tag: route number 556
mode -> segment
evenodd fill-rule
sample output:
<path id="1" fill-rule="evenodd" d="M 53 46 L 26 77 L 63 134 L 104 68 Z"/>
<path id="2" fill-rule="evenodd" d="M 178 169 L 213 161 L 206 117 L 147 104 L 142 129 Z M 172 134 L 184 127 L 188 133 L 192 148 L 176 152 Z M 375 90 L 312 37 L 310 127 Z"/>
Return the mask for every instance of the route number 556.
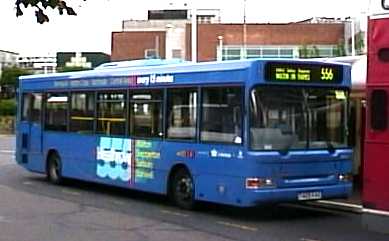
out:
<path id="1" fill-rule="evenodd" d="M 334 75 L 333 72 L 332 68 L 321 68 L 321 80 L 333 80 Z"/>

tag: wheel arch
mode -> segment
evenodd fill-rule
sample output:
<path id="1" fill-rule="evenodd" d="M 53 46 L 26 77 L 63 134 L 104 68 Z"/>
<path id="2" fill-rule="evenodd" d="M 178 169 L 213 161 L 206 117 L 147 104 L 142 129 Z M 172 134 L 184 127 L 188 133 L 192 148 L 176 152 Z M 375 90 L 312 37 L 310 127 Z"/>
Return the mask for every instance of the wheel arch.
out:
<path id="1" fill-rule="evenodd" d="M 60 157 L 60 156 L 57 150 L 55 149 L 49 149 L 47 152 L 45 162 L 45 169 L 47 174 L 48 168 L 48 164 L 49 160 L 52 155 L 56 155 Z"/>
<path id="2" fill-rule="evenodd" d="M 171 187 L 172 181 L 174 176 L 177 171 L 181 169 L 185 169 L 192 177 L 193 179 L 193 175 L 187 165 L 183 163 L 177 163 L 173 165 L 169 172 L 167 180 L 166 191 L 167 195 L 170 196 L 171 194 Z"/>

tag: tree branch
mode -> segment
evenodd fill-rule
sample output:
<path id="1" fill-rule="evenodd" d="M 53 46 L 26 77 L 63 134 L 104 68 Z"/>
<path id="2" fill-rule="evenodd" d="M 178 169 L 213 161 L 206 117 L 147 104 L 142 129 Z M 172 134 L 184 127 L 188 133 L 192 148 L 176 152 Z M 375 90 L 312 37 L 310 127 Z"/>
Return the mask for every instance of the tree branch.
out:
<path id="1" fill-rule="evenodd" d="M 75 16 L 77 15 L 73 8 L 68 6 L 67 7 L 66 1 L 62 0 L 16 0 L 15 4 L 16 10 L 16 16 L 18 17 L 23 15 L 23 12 L 22 7 L 26 8 L 24 9 L 30 8 L 34 8 L 37 10 L 35 11 L 36 21 L 41 24 L 42 24 L 46 22 L 49 22 L 49 18 L 46 13 L 47 9 L 47 8 L 56 9 L 57 9 L 60 15 L 64 15 L 63 14 L 65 11 L 67 15 L 71 15 Z"/>

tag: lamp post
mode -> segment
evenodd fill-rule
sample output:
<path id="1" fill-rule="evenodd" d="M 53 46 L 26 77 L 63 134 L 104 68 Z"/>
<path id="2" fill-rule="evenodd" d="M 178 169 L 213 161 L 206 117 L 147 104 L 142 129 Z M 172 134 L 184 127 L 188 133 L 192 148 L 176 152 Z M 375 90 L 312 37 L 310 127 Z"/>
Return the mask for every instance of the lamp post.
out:
<path id="1" fill-rule="evenodd" d="M 244 60 L 247 56 L 247 32 L 246 15 L 246 0 L 244 0 L 243 7 L 243 55 L 241 55 L 243 58 Z"/>
<path id="2" fill-rule="evenodd" d="M 352 56 L 355 56 L 356 55 L 355 46 L 355 25 L 354 18 L 350 18 L 351 28 L 351 46 Z"/>
<path id="3" fill-rule="evenodd" d="M 345 20 L 346 26 L 348 25 L 347 29 L 349 29 L 351 37 L 351 56 L 355 56 L 356 55 L 355 40 L 355 21 L 354 17 L 346 17 Z M 347 39 L 344 41 L 347 41 L 346 44 L 347 47 L 348 45 L 348 40 Z M 349 51 L 346 52 L 349 53 Z"/>
<path id="4" fill-rule="evenodd" d="M 191 56 L 192 62 L 197 62 L 197 14 L 196 9 L 193 3 L 192 4 L 192 8 L 191 13 L 192 11 L 191 27 L 191 49 L 192 51 Z"/>
<path id="5" fill-rule="evenodd" d="M 218 61 L 222 61 L 223 59 L 223 36 L 220 35 L 216 38 L 218 38 L 219 46 Z"/>

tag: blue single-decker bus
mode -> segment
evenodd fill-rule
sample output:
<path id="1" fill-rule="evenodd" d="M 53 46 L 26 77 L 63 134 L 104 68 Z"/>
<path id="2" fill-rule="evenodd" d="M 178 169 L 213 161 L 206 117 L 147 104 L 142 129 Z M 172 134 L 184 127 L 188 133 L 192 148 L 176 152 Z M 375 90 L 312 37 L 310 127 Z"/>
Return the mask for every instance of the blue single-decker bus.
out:
<path id="1" fill-rule="evenodd" d="M 63 178 L 71 178 L 149 192 L 170 195 L 176 204 L 183 208 L 192 208 L 196 201 L 207 201 L 238 206 L 253 206 L 271 202 L 287 202 L 348 197 L 352 188 L 351 179 L 352 151 L 348 144 L 348 104 L 351 81 L 351 67 L 346 64 L 309 60 L 252 59 L 247 60 L 198 63 L 162 60 L 109 63 L 88 71 L 26 76 L 21 77 L 18 95 L 17 142 L 16 160 L 20 165 L 33 172 L 44 173 L 52 183 L 60 183 Z"/>

